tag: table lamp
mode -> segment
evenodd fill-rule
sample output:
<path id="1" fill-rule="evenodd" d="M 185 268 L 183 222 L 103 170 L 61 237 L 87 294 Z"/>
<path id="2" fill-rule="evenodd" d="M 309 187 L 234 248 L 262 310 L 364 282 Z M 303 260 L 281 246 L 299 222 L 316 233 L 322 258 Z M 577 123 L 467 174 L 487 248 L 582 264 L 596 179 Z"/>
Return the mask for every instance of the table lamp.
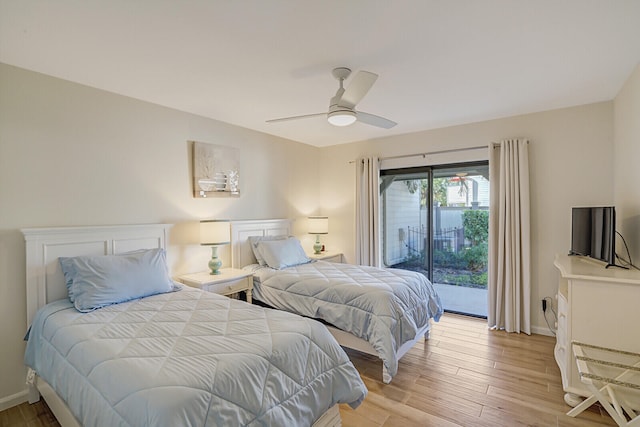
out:
<path id="1" fill-rule="evenodd" d="M 309 216 L 308 219 L 308 234 L 316 234 L 316 241 L 313 247 L 315 254 L 321 254 L 322 244 L 320 243 L 319 234 L 328 234 L 328 217 L 324 216 Z"/>
<path id="2" fill-rule="evenodd" d="M 212 246 L 212 256 L 208 263 L 208 266 L 211 270 L 210 275 L 216 275 L 221 274 L 219 270 L 222 265 L 222 261 L 217 254 L 217 250 L 219 246 L 229 244 L 230 242 L 230 224 L 228 220 L 202 220 L 200 223 L 200 236 L 201 246 Z"/>

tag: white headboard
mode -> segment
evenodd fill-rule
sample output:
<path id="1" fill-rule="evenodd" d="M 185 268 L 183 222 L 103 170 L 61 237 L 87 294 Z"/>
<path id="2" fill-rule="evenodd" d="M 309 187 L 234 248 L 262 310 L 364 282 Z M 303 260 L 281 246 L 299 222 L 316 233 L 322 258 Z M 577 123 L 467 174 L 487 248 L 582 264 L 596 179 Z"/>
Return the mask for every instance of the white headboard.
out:
<path id="1" fill-rule="evenodd" d="M 150 224 L 148 225 L 135 225 L 79 227 L 41 228 L 22 229 L 26 244 L 27 327 L 29 326 L 38 309 L 49 302 L 62 299 L 67 297 L 67 290 L 63 275 L 58 261 L 58 257 L 89 255 L 104 255 L 115 254 L 139 249 L 166 248 L 168 232 L 171 224 Z"/>
<path id="2" fill-rule="evenodd" d="M 253 220 L 231 221 L 231 241 L 232 267 L 237 268 L 241 268 L 247 265 L 257 263 L 248 239 L 251 236 L 264 236 L 291 235 L 291 228 L 292 220 L 288 219 L 271 219 L 267 220 Z"/>

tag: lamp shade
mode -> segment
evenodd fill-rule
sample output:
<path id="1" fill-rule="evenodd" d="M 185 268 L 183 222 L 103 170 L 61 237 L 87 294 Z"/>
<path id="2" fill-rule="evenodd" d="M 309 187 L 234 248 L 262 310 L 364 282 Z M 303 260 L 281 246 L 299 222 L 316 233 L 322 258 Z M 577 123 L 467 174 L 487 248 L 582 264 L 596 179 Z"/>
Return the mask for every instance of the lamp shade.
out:
<path id="1" fill-rule="evenodd" d="M 228 220 L 204 220 L 200 222 L 200 237 L 201 245 L 222 245 L 230 243 L 230 224 Z"/>
<path id="2" fill-rule="evenodd" d="M 328 234 L 328 217 L 324 216 L 312 216 L 308 218 L 308 234 Z"/>

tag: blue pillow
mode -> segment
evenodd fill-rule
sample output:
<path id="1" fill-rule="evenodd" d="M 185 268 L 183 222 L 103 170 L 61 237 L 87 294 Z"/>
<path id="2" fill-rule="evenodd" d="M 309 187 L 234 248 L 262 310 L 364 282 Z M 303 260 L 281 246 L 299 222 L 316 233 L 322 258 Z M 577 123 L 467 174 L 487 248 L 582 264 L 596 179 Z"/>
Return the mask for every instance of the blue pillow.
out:
<path id="1" fill-rule="evenodd" d="M 76 273 L 74 267 L 77 258 L 90 258 L 87 256 L 82 257 L 59 257 L 59 263 L 60 263 L 65 280 L 66 286 L 68 290 L 68 295 L 69 299 L 72 303 L 75 302 L 75 297 L 73 291 L 72 283 Z M 115 256 L 122 256 L 141 255 L 148 250 L 145 249 L 133 251 L 112 255 Z M 92 258 L 101 258 L 105 256 L 95 256 Z"/>
<path id="2" fill-rule="evenodd" d="M 164 249 L 152 249 L 117 255 L 67 257 L 60 257 L 59 261 L 65 278 L 69 293 L 69 297 L 78 311 L 87 312 L 106 306 L 160 293 L 172 292 L 179 289 L 169 277 Z"/>
<path id="3" fill-rule="evenodd" d="M 285 240 L 272 240 L 262 241 L 258 243 L 258 249 L 264 260 L 267 265 L 272 268 L 277 269 L 308 263 L 311 261 L 306 255 L 298 239 L 292 237 Z"/>
<path id="4" fill-rule="evenodd" d="M 265 241 L 280 240 L 284 240 L 289 237 L 286 235 L 278 235 L 274 236 L 250 236 L 248 239 L 251 245 L 252 250 L 257 261 L 259 265 L 263 266 L 267 265 L 258 247 L 259 243 Z"/>

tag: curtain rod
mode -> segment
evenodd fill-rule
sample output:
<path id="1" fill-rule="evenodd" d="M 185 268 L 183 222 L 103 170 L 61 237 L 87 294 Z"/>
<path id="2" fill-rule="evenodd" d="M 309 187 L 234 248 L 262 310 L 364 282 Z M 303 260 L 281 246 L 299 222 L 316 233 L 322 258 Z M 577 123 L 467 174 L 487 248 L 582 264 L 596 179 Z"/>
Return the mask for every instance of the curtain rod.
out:
<path id="1" fill-rule="evenodd" d="M 463 148 L 444 150 L 437 151 L 424 153 L 420 153 L 405 155 L 386 157 L 381 158 L 378 160 L 389 160 L 403 158 L 420 156 L 425 157 L 431 155 L 443 154 L 448 153 L 464 151 L 473 150 L 484 149 L 488 148 L 487 144 L 482 146 L 479 146 Z"/>
<path id="2" fill-rule="evenodd" d="M 380 161 L 384 160 L 388 160 L 404 158 L 415 157 L 422 156 L 423 158 L 427 156 L 441 154 L 471 150 L 486 149 L 488 148 L 488 145 L 479 146 L 462 148 L 455 149 L 443 150 L 431 152 L 402 155 L 386 157 L 379 158 Z M 357 160 L 352 160 L 348 163 L 355 163 Z M 494 143 L 494 145 L 499 144 L 500 143 Z"/>
<path id="3" fill-rule="evenodd" d="M 396 159 L 413 157 L 422 156 L 423 158 L 427 156 L 441 154 L 464 151 L 484 149 L 487 149 L 489 145 L 481 145 L 483 146 L 478 146 L 462 148 L 455 149 L 443 150 L 431 152 L 403 155 L 379 158 L 380 161 L 385 160 L 389 160 Z M 494 148 L 501 145 L 500 141 L 491 143 L 492 148 Z M 355 159 L 348 162 L 351 163 L 355 163 Z M 527 144 L 530 142 L 527 140 Z"/>

